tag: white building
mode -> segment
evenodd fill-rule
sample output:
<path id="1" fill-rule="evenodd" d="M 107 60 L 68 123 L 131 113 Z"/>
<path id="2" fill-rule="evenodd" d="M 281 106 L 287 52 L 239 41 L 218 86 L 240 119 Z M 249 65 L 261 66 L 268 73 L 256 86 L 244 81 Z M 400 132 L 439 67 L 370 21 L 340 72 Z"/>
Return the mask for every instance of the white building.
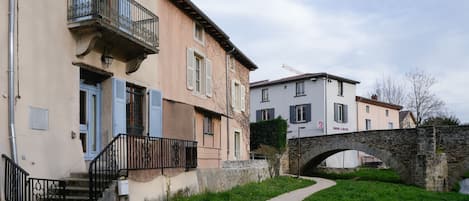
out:
<path id="1" fill-rule="evenodd" d="M 250 88 L 250 106 L 251 112 L 250 121 L 253 122 L 272 119 L 280 116 L 288 121 L 288 131 L 287 138 L 290 139 L 299 137 L 304 137 L 344 133 L 356 131 L 357 120 L 355 99 L 356 95 L 356 85 L 360 82 L 349 79 L 325 73 L 309 73 L 270 81 L 267 80 L 251 83 Z M 354 167 L 358 166 L 358 151 L 344 151 L 336 154 L 326 159 L 326 166 L 331 167 L 341 168 L 344 167 Z"/>

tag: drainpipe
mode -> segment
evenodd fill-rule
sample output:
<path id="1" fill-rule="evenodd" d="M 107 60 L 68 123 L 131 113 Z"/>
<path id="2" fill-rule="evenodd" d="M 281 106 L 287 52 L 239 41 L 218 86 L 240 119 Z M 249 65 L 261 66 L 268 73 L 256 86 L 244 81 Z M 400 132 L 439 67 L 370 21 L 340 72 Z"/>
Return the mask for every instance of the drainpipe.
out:
<path id="1" fill-rule="evenodd" d="M 9 136 L 10 140 L 11 156 L 14 162 L 18 164 L 17 151 L 16 143 L 15 124 L 15 113 L 14 115 L 15 110 L 14 108 L 15 104 L 14 81 L 14 57 L 15 59 L 14 51 L 14 47 L 15 15 L 15 0 L 9 0 L 9 26 L 8 55 L 8 109 L 9 119 L 8 117 L 9 127 Z"/>
<path id="2" fill-rule="evenodd" d="M 229 98 L 229 90 L 228 90 L 230 87 L 229 77 L 228 73 L 229 69 L 230 56 L 236 51 L 236 48 L 233 48 L 233 49 L 228 52 L 227 51 L 226 60 L 226 105 L 227 123 L 227 160 L 229 160 L 230 148 L 230 140 L 229 117 L 230 119 L 229 110 L 230 103 Z"/>
<path id="3" fill-rule="evenodd" d="M 324 134 L 327 135 L 328 135 L 328 117 L 327 112 L 328 114 L 327 102 L 328 98 L 327 97 L 327 91 L 328 79 L 328 75 L 327 73 L 325 78 L 324 85 Z"/>

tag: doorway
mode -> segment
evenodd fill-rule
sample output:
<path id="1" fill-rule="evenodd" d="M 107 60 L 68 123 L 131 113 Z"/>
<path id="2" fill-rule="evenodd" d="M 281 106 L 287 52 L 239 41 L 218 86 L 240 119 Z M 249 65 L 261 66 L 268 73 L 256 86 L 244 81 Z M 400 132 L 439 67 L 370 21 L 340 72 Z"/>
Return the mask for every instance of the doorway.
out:
<path id="1" fill-rule="evenodd" d="M 95 85 L 91 85 L 83 83 L 80 83 L 80 138 L 83 151 L 85 156 L 85 160 L 92 160 L 99 153 L 100 149 L 101 129 L 100 125 L 101 117 L 101 87 L 99 83 Z"/>

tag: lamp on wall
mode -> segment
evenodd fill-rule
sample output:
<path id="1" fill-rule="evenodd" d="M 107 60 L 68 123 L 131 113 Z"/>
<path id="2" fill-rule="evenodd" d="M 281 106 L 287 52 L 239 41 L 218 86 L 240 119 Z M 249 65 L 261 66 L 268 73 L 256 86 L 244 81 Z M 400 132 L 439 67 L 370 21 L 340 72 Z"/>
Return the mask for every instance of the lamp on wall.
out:
<path id="1" fill-rule="evenodd" d="M 101 60 L 105 67 L 108 68 L 112 63 L 114 59 L 110 54 L 108 49 L 105 49 L 104 52 L 101 57 Z"/>

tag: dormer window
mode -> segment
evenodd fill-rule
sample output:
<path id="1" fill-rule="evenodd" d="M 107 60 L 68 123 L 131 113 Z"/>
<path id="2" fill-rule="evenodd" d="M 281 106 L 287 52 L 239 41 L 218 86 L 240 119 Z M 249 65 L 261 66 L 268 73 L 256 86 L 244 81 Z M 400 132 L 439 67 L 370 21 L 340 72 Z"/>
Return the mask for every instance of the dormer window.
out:
<path id="1" fill-rule="evenodd" d="M 199 42 L 199 43 L 204 44 L 204 30 L 203 26 L 198 23 L 194 23 L 194 39 Z"/>

